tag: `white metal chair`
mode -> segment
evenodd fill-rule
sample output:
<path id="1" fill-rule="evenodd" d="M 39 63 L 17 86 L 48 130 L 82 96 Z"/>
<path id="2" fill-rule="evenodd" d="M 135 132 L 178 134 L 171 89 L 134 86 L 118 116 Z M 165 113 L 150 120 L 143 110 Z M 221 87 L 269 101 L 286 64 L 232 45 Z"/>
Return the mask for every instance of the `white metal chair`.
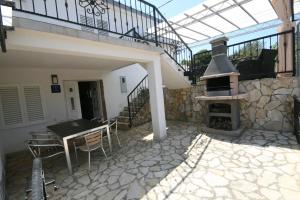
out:
<path id="1" fill-rule="evenodd" d="M 65 153 L 64 148 L 64 147 L 61 143 L 57 138 L 51 138 L 51 136 L 47 135 L 46 137 L 44 134 L 44 138 L 29 139 L 25 141 L 25 145 L 31 153 L 32 155 L 35 159 L 37 158 L 42 160 L 57 156 Z M 26 195 L 27 196 L 32 190 L 31 184 L 27 180 L 27 185 L 25 189 Z M 54 189 L 57 190 L 58 188 L 55 184 L 55 179 L 51 179 L 46 182 L 45 183 L 46 186 L 52 184 L 54 185 Z"/>
<path id="2" fill-rule="evenodd" d="M 109 126 L 110 133 L 115 135 L 117 139 L 118 143 L 118 144 L 121 148 L 120 138 L 119 140 L 118 133 L 118 119 L 116 118 L 114 119 L 103 121 L 103 123 L 107 123 Z"/>
<path id="3" fill-rule="evenodd" d="M 116 136 L 118 143 L 118 144 L 121 148 L 120 138 L 119 140 L 118 133 L 118 120 L 117 118 L 113 119 L 108 119 L 106 120 L 97 118 L 93 118 L 93 119 L 90 120 L 92 121 L 96 121 L 100 123 L 101 124 L 107 124 L 109 125 L 110 133 L 114 134 Z M 105 135 L 104 137 L 106 137 Z"/>
<path id="4" fill-rule="evenodd" d="M 84 152 L 88 152 L 88 169 L 90 172 L 90 168 L 91 152 L 96 150 L 100 148 L 103 151 L 104 155 L 106 158 L 107 160 L 107 156 L 105 151 L 103 147 L 103 134 L 102 130 L 98 131 L 97 131 L 89 133 L 83 136 L 85 144 L 78 146 L 75 141 L 73 144 L 74 144 L 75 154 L 77 162 L 78 164 L 78 158 L 77 151 L 78 149 Z"/>

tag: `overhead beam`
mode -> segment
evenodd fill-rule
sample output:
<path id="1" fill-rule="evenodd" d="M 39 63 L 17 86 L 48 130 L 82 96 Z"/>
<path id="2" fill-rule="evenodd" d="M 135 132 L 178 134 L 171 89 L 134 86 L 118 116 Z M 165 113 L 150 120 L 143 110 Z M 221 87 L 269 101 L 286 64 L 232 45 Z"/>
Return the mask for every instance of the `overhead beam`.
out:
<path id="1" fill-rule="evenodd" d="M 181 34 L 177 33 L 182 37 L 184 37 L 190 39 L 194 41 L 198 42 L 200 41 L 194 38 L 192 38 L 188 36 Z"/>
<path id="2" fill-rule="evenodd" d="M 194 30 L 185 26 L 181 25 L 177 23 L 175 23 L 171 21 L 169 21 L 170 23 L 180 27 L 188 30 L 197 34 L 204 36 L 208 38 L 209 38 L 211 37 L 205 34 Z"/>
<path id="3" fill-rule="evenodd" d="M 218 11 L 215 11 L 209 7 L 204 4 L 203 5 L 204 7 L 215 14 L 216 15 L 218 16 L 229 23 L 234 26 L 238 29 L 239 29 L 241 28 L 226 18 L 221 15 L 220 14 Z"/>
<path id="4" fill-rule="evenodd" d="M 270 29 L 276 27 L 277 27 L 282 23 L 277 23 L 269 25 L 266 24 L 271 23 L 269 22 L 265 22 L 265 23 L 261 24 L 263 25 L 267 25 L 267 26 L 257 29 L 251 30 L 252 31 L 247 31 L 242 33 L 238 33 L 230 36 L 226 36 L 229 37 L 230 39 L 233 38 L 234 38 L 249 34 L 254 33 L 261 31 Z M 205 45 L 209 42 L 207 40 L 203 40 L 201 41 L 188 44 L 190 45 L 190 48 L 193 48 Z M 277 22 L 273 20 L 274 21 L 270 21 L 273 22 Z M 230 34 L 234 33 L 236 32 L 233 32 Z M 255 26 L 257 25 L 252 25 Z"/>
<path id="5" fill-rule="evenodd" d="M 193 19 L 194 20 L 190 22 L 184 25 L 187 25 L 185 26 L 191 25 L 193 24 L 202 21 L 200 22 L 205 23 L 201 20 L 204 20 L 215 15 L 214 13 L 209 14 L 199 18 L 194 17 L 194 16 L 199 14 L 205 11 L 207 11 L 207 9 L 203 9 L 205 10 L 202 10 L 193 14 L 194 15 L 188 15 L 185 13 L 184 15 L 188 16 L 175 22 L 178 23 L 179 23 L 187 19 L 188 17 Z M 235 4 L 219 10 L 217 11 L 220 13 L 221 13 L 236 7 L 238 7 L 239 6 Z M 253 0 L 245 0 L 238 3 L 241 5 L 245 4 Z M 216 4 L 210 7 L 212 8 L 216 6 L 221 4 L 222 3 L 226 2 L 229 0 L 225 0 L 220 2 Z M 174 28 L 174 30 L 180 29 L 178 28 Z M 223 35 L 225 33 L 221 31 Z M 211 26 L 210 26 L 211 28 L 213 27 Z M 220 30 L 219 31 L 220 33 Z"/>
<path id="6" fill-rule="evenodd" d="M 219 29 L 216 28 L 198 19 L 194 17 L 187 15 L 189 14 L 184 13 L 185 17 L 186 15 L 187 17 L 192 19 L 196 22 L 198 22 L 204 25 L 209 27 L 209 28 L 213 29 L 222 34 L 224 34 L 224 32 Z M 192 24 L 194 24 L 193 22 Z M 190 23 L 189 25 L 191 25 Z"/>
<path id="7" fill-rule="evenodd" d="M 254 20 L 256 24 L 260 24 L 259 23 L 254 16 L 249 13 L 243 6 L 244 5 L 240 5 L 237 1 L 236 3 L 236 0 L 232 0 L 235 4 L 239 6 L 251 19 L 252 17 L 252 20 Z"/>
<path id="8" fill-rule="evenodd" d="M 238 7 L 238 5 L 234 4 L 236 5 L 229 6 L 225 8 L 223 8 L 219 10 L 218 9 L 218 13 L 221 13 L 236 7 Z M 202 20 L 203 20 L 208 18 L 214 15 L 214 13 L 212 13 L 207 15 L 206 15 L 197 19 Z M 207 11 L 206 7 L 205 9 L 195 13 L 189 16 L 194 17 L 196 15 L 197 15 L 203 12 Z M 226 0 L 222 1 L 211 6 L 211 8 L 213 8 L 219 5 L 228 1 L 229 0 Z M 241 5 L 245 4 L 253 0 L 245 0 L 238 3 Z M 182 18 L 184 19 L 181 19 L 175 22 L 178 23 L 179 23 L 185 20 L 186 20 L 186 18 Z M 192 23 L 194 22 L 189 22 Z"/>

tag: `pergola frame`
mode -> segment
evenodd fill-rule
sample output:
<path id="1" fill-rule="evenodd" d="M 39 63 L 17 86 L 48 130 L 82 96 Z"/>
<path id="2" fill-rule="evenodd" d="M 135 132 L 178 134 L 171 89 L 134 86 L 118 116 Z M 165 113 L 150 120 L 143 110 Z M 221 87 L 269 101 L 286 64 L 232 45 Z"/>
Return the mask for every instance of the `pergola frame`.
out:
<path id="1" fill-rule="evenodd" d="M 187 13 L 182 13 L 185 17 L 178 20 L 169 20 L 173 26 L 175 31 L 177 31 L 181 37 L 190 39 L 193 42 L 186 42 L 191 45 L 216 37 L 208 34 L 204 31 L 191 29 L 189 26 L 199 23 L 203 26 L 205 26 L 212 30 L 219 33 L 219 35 L 223 35 L 230 32 L 223 31 L 220 27 L 213 24 L 205 22 L 206 19 L 216 16 L 220 19 L 224 20 L 226 23 L 231 25 L 236 30 L 230 31 L 233 32 L 243 29 L 233 21 L 222 15 L 224 12 L 238 7 L 247 17 L 247 20 L 252 20 L 252 24 L 249 27 L 261 24 L 266 22 L 259 22 L 255 15 L 245 8 L 244 5 L 254 0 L 243 0 L 239 2 L 236 0 L 223 0 L 221 1 L 209 6 L 207 6 L 205 2 L 202 5 L 202 10 L 200 7 L 200 10 L 191 14 Z M 201 37 L 201 39 L 196 38 L 187 34 L 178 32 L 181 28 L 181 30 L 186 30 L 187 32 L 191 32 L 195 34 L 195 36 L 199 35 L 199 38 Z M 277 15 L 277 14 L 270 0 L 266 0 L 271 6 L 273 12 Z M 164 35 L 170 32 L 166 30 L 160 35 Z M 225 3 L 230 3 L 229 6 L 222 7 Z M 188 21 L 185 23 L 183 22 Z"/>

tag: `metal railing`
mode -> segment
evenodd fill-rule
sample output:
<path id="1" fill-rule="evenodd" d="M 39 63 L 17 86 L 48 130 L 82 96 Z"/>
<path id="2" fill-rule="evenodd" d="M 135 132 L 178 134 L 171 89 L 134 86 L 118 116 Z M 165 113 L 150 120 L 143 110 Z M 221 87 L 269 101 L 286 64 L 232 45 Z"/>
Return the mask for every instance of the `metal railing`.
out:
<path id="1" fill-rule="evenodd" d="M 147 101 L 149 101 L 149 97 L 148 80 L 148 75 L 146 75 L 137 85 L 130 93 L 127 97 L 128 107 L 129 126 L 131 127 L 133 125 L 133 121 L 142 107 L 144 106 Z"/>
<path id="2" fill-rule="evenodd" d="M 138 34 L 139 40 L 143 40 L 149 42 L 164 49 L 167 54 L 185 71 L 189 70 L 192 64 L 192 51 L 188 46 L 176 32 L 159 10 L 153 5 L 143 0 L 29 0 L 25 1 L 21 0 L 13 0 L 16 4 L 15 11 L 20 11 L 23 16 L 21 17 L 28 17 L 27 14 L 32 14 L 37 20 L 46 19 L 44 18 L 51 19 L 45 22 L 58 24 L 56 20 L 61 22 L 64 25 L 109 36 L 122 38 L 126 39 L 131 38 L 135 39 Z M 134 29 L 135 34 L 127 34 Z"/>
<path id="3" fill-rule="evenodd" d="M 230 60 L 236 65 L 244 61 L 249 60 L 253 60 L 258 59 L 262 51 L 266 49 L 269 50 L 273 50 L 277 52 L 277 54 L 275 57 L 275 64 L 274 68 L 275 74 L 286 73 L 290 73 L 295 76 L 295 33 L 293 28 L 292 30 L 265 36 L 230 45 L 227 48 L 227 54 Z M 211 51 L 203 51 L 194 55 L 194 66 L 193 71 L 195 71 L 198 78 L 203 75 L 209 63 L 206 62 L 211 55 Z M 288 49 L 289 48 L 292 48 L 292 63 L 287 63 Z M 284 60 L 280 62 L 280 58 L 278 55 L 279 47 L 284 52 L 285 56 L 282 56 Z M 287 45 L 288 42 L 280 42 L 280 40 L 284 41 L 289 39 L 291 40 L 289 47 Z"/>
<path id="4" fill-rule="evenodd" d="M 300 134 L 299 130 L 300 110 L 300 103 L 299 99 L 295 96 L 293 97 L 294 99 L 294 111 L 293 115 L 294 115 L 293 121 L 294 131 L 293 131 L 299 145 L 300 143 Z"/>

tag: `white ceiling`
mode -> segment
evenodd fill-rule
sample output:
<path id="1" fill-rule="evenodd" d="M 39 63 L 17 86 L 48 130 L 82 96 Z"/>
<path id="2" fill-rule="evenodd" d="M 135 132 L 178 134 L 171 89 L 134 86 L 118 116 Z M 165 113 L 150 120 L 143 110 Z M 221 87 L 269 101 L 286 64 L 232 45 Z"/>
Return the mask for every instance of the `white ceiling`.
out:
<path id="1" fill-rule="evenodd" d="M 35 52 L 15 50 L 11 49 L 6 53 L 0 53 L 0 64 L 1 62 L 0 68 L 48 68 L 71 69 L 98 69 L 104 71 L 110 71 L 130 65 L 135 63 L 125 61 L 112 60 L 100 58 L 99 59 L 95 58 L 83 57 L 67 55 L 57 54 L 44 53 L 40 52 Z"/>

